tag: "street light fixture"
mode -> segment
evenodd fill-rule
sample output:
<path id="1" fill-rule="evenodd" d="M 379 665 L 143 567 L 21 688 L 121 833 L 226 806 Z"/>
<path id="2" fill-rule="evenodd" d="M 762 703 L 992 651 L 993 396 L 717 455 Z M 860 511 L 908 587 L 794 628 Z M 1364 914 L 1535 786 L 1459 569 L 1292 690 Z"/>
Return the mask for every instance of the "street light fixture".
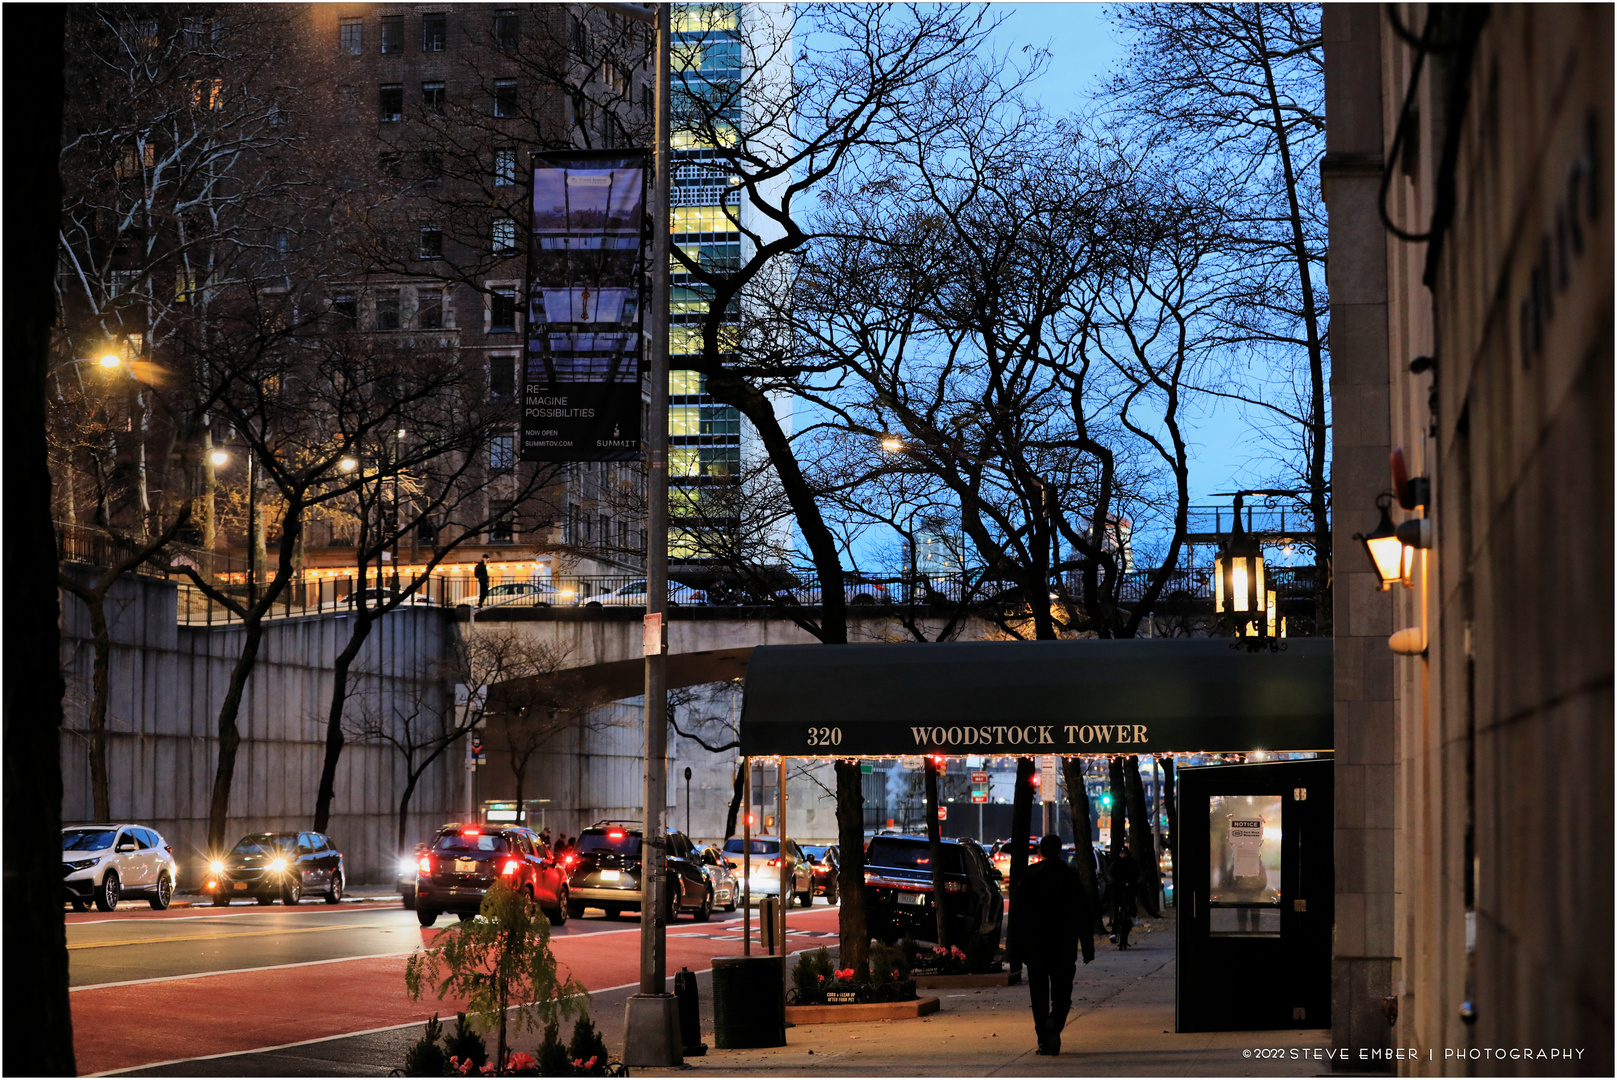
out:
<path id="1" fill-rule="evenodd" d="M 906 449 L 904 441 L 899 437 L 895 435 L 888 434 L 882 436 L 880 440 L 880 447 L 883 452 L 888 453 L 901 453 Z"/>
<path id="2" fill-rule="evenodd" d="M 108 353 L 101 356 L 98 361 L 99 365 L 105 368 L 114 368 L 120 366 L 122 359 L 115 354 Z"/>
<path id="3" fill-rule="evenodd" d="M 229 461 L 229 455 L 224 449 L 214 449 L 210 455 L 210 460 L 215 467 L 222 467 Z"/>
<path id="4" fill-rule="evenodd" d="M 355 458 L 346 456 L 340 459 L 339 464 L 340 469 L 346 473 L 351 473 L 357 468 L 359 463 Z"/>
<path id="5" fill-rule="evenodd" d="M 1412 549 L 1407 549 L 1399 537 L 1388 513 L 1393 496 L 1384 492 L 1377 497 L 1376 502 L 1381 518 L 1372 534 L 1355 534 L 1355 539 L 1361 541 L 1378 575 L 1380 591 L 1388 591 L 1395 582 L 1403 581 L 1408 583 Z"/>

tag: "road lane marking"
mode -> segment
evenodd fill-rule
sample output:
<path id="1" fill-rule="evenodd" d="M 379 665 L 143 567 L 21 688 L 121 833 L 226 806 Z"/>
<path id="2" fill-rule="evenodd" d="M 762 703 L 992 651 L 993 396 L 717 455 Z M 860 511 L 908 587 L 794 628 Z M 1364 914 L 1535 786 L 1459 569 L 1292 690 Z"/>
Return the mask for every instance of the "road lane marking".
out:
<path id="1" fill-rule="evenodd" d="M 204 971 L 185 974 L 73 986 L 68 989 L 70 993 L 88 990 L 104 989 L 201 978 L 219 975 L 242 974 L 364 960 L 379 959 L 411 955 L 415 950 L 357 955 L 309 961 L 212 971 Z"/>
<path id="2" fill-rule="evenodd" d="M 262 915 L 277 915 L 291 913 L 307 913 L 367 916 L 379 910 L 402 910 L 402 904 L 363 909 L 311 905 L 298 905 L 291 908 L 272 908 L 265 910 L 263 905 L 195 915 L 171 915 L 166 913 L 149 913 L 139 909 L 131 910 L 126 918 L 66 919 L 64 924 L 69 927 L 117 923 L 128 924 L 131 920 L 160 922 L 181 921 Z"/>
<path id="3" fill-rule="evenodd" d="M 380 924 L 348 925 L 282 929 L 174 937 L 166 937 L 72 944 L 67 945 L 68 950 L 173 943 L 191 941 L 225 941 L 248 937 L 314 933 L 361 929 L 391 929 Z"/>

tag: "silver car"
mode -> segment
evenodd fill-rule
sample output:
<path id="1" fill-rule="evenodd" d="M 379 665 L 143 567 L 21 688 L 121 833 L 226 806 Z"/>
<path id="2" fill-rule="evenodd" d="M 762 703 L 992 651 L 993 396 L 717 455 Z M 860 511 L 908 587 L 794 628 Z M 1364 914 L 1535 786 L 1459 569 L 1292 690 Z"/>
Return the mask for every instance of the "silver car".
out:
<path id="1" fill-rule="evenodd" d="M 100 912 L 114 911 L 121 898 L 145 897 L 153 910 L 166 910 L 174 893 L 177 870 L 171 847 L 154 829 L 134 824 L 93 824 L 66 827 L 62 831 L 63 855 L 62 865 L 64 898 L 77 911 L 86 911 L 92 900 Z"/>

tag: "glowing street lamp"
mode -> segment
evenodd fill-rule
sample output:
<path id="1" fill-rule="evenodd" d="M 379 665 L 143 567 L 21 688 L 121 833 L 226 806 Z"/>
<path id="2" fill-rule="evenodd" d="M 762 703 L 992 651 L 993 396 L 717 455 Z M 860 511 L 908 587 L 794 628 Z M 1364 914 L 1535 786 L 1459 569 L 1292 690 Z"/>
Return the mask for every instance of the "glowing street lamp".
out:
<path id="1" fill-rule="evenodd" d="M 339 464 L 340 469 L 346 473 L 352 473 L 358 466 L 358 462 L 356 458 L 346 456 L 340 459 Z"/>
<path id="2" fill-rule="evenodd" d="M 1362 543 L 1378 575 L 1380 591 L 1388 591 L 1395 582 L 1406 581 L 1409 577 L 1409 564 L 1413 549 L 1408 549 L 1398 536 L 1389 514 L 1392 495 L 1382 493 L 1376 501 L 1380 514 L 1380 519 L 1374 531 L 1369 535 L 1355 534 L 1355 538 Z"/>

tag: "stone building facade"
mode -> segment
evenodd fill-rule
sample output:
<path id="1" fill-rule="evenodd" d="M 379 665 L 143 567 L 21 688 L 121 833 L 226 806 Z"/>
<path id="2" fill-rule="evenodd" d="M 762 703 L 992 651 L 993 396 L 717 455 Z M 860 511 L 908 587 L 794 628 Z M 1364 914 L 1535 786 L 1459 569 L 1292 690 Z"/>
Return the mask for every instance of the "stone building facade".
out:
<path id="1" fill-rule="evenodd" d="M 1417 1051 L 1403 1073 L 1610 1075 L 1613 1069 L 1612 418 L 1612 9 L 1601 6 L 1330 6 L 1324 17 L 1329 145 L 1324 170 L 1329 217 L 1336 416 L 1338 775 L 1336 990 L 1333 1041 L 1340 1047 L 1393 1046 Z M 1368 559 L 1346 534 L 1377 527 L 1376 495 L 1395 490 L 1387 455 L 1395 449 L 1431 490 L 1393 504 L 1393 521 L 1428 518 L 1432 546 L 1412 552 L 1407 579 L 1380 595 Z"/>

